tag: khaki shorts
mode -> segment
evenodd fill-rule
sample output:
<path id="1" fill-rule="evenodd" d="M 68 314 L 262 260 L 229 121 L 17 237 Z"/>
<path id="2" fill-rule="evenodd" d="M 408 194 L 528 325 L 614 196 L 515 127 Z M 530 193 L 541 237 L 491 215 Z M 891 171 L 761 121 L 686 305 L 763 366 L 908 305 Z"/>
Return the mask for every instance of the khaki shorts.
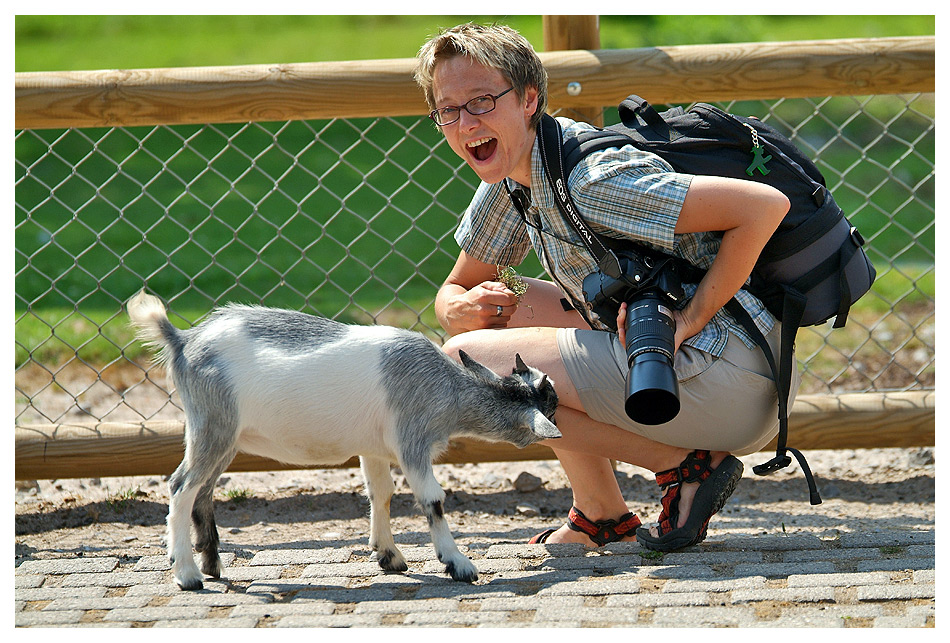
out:
<path id="1" fill-rule="evenodd" d="M 760 349 L 749 349 L 738 337 L 731 335 L 720 358 L 683 344 L 674 356 L 674 367 L 678 378 L 681 409 L 677 416 L 666 424 L 652 426 L 639 424 L 629 419 L 624 410 L 626 370 L 626 354 L 615 333 L 563 328 L 557 334 L 558 345 L 563 362 L 587 414 L 595 420 L 617 426 L 658 442 L 683 448 L 725 451 L 739 455 L 761 451 L 778 432 L 778 397 L 768 364 Z M 766 337 L 777 359 L 780 342 L 780 323 Z M 800 375 L 796 368 L 793 373 L 789 409 L 800 387 Z"/>

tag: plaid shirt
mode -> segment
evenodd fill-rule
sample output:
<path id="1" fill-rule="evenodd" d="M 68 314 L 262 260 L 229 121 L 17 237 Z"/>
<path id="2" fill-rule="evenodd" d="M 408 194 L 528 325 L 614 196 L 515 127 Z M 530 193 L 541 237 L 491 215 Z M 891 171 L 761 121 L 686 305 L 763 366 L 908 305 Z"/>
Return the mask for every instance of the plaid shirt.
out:
<path id="1" fill-rule="evenodd" d="M 628 146 L 590 153 L 573 169 L 568 180 L 571 195 L 588 225 L 601 235 L 621 239 L 633 239 L 688 261 L 699 268 L 708 269 L 718 252 L 722 234 L 715 232 L 673 234 L 692 176 L 676 173 L 659 156 Z M 598 269 L 596 261 L 583 244 L 578 234 L 561 214 L 552 189 L 543 174 L 540 152 L 535 144 L 532 154 L 531 190 L 511 181 L 511 188 L 523 190 L 529 204 L 525 221 L 512 204 L 504 185 L 481 183 L 455 234 L 455 239 L 466 253 L 479 261 L 500 266 L 519 265 L 533 247 L 546 270 L 574 306 L 587 318 L 582 289 L 583 278 Z M 734 333 L 751 349 L 756 344 L 727 311 L 720 309 L 699 334 L 684 343 L 717 356 L 721 355 L 730 333 Z M 736 298 L 766 335 L 774 325 L 774 318 L 755 297 L 741 289 Z M 559 117 L 565 140 L 592 126 Z M 687 300 L 695 293 L 696 284 L 684 284 Z M 606 328 L 594 320 L 594 327 Z"/>

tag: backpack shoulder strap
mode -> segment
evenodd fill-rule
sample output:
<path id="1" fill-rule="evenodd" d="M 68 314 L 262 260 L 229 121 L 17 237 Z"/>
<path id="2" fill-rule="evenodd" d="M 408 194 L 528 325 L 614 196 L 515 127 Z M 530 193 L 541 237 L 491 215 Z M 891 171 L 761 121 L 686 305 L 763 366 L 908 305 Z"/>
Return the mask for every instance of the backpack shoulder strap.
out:
<path id="1" fill-rule="evenodd" d="M 798 323 L 804 310 L 805 300 L 799 293 L 792 290 L 786 292 L 781 332 L 779 363 L 777 364 L 770 346 L 762 333 L 754 323 L 750 315 L 734 297 L 725 305 L 726 309 L 746 331 L 763 352 L 771 370 L 778 394 L 778 406 L 779 432 L 777 437 L 776 456 L 767 462 L 753 467 L 755 475 L 767 475 L 788 466 L 791 461 L 786 452 L 791 452 L 797 459 L 808 484 L 811 505 L 816 505 L 822 502 L 812 473 L 803 454 L 798 450 L 787 446 L 788 422 L 789 409 L 788 404 L 791 386 L 791 375 L 793 367 L 793 350 Z"/>

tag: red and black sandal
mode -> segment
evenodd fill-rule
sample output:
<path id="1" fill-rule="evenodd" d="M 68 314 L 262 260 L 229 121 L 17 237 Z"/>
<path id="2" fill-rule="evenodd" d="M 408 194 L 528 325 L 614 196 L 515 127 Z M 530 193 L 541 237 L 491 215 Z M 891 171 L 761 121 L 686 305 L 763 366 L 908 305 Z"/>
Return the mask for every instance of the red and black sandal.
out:
<path id="1" fill-rule="evenodd" d="M 637 528 L 642 524 L 638 516 L 630 512 L 621 516 L 619 520 L 610 519 L 595 521 L 590 520 L 578 509 L 572 506 L 568 518 L 568 527 L 573 530 L 585 534 L 598 546 L 604 546 L 610 543 L 616 542 L 636 532 Z M 529 544 L 541 544 L 546 542 L 547 538 L 557 530 L 549 529 L 529 539 Z"/>
<path id="2" fill-rule="evenodd" d="M 719 511 L 736 488 L 743 471 L 743 465 L 736 457 L 729 455 L 713 470 L 710 465 L 710 451 L 696 450 L 689 454 L 679 466 L 656 474 L 657 484 L 666 491 L 662 499 L 662 510 L 656 525 L 658 536 L 653 536 L 647 526 L 637 530 L 637 540 L 646 548 L 658 551 L 672 551 L 696 544 L 705 539 L 709 521 L 713 515 Z M 699 487 L 691 507 L 689 516 L 682 527 L 676 527 L 680 516 L 679 504 L 681 484 L 699 482 Z"/>

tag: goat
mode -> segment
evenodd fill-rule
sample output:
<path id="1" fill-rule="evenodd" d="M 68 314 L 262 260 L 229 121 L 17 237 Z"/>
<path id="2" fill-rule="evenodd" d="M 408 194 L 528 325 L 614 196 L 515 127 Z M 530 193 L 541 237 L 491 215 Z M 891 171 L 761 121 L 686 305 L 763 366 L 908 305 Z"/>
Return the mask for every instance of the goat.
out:
<path id="1" fill-rule="evenodd" d="M 370 545 L 382 570 L 408 571 L 406 561 L 392 539 L 389 504 L 395 489 L 389 466 L 397 462 L 428 522 L 436 554 L 454 580 L 473 583 L 477 578 L 477 567 L 457 549 L 443 514 L 444 491 L 434 477 L 432 463 L 455 437 L 466 436 L 491 441 L 506 441 L 522 448 L 543 439 L 561 437 L 553 421 L 558 397 L 548 376 L 526 365 L 517 354 L 512 374 L 503 378 L 461 352 L 459 364 L 421 333 L 385 326 L 350 325 L 290 310 L 231 304 L 215 310 L 206 320 L 191 329 L 179 330 L 169 320 L 162 301 L 142 291 L 128 302 L 128 313 L 139 339 L 157 351 L 156 362 L 165 366 L 183 403 L 186 422 L 184 460 L 169 479 L 170 499 L 167 523 L 167 546 L 175 580 L 184 591 L 203 588 L 203 573 L 218 579 L 222 573 L 212 499 L 214 485 L 239 451 L 297 465 L 338 464 L 358 454 L 370 504 Z M 196 529 L 195 550 L 202 555 L 200 571 L 193 557 L 189 515 Z"/>

